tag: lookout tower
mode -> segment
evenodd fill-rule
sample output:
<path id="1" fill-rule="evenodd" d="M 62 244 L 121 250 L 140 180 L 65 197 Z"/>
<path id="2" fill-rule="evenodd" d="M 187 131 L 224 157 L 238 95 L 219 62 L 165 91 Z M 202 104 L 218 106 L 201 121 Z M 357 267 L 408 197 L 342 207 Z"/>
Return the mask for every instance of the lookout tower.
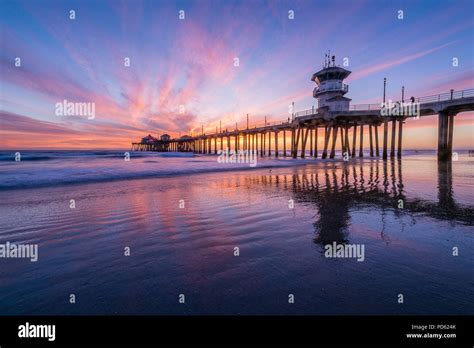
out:
<path id="1" fill-rule="evenodd" d="M 330 111 L 341 111 L 348 110 L 351 99 L 344 96 L 349 90 L 348 85 L 343 83 L 343 80 L 349 76 L 351 72 L 345 69 L 335 65 L 335 56 L 330 57 L 327 53 L 325 56 L 325 61 L 323 69 L 313 74 L 311 80 L 317 84 L 313 91 L 313 97 L 318 99 L 319 108 L 326 108 Z"/>

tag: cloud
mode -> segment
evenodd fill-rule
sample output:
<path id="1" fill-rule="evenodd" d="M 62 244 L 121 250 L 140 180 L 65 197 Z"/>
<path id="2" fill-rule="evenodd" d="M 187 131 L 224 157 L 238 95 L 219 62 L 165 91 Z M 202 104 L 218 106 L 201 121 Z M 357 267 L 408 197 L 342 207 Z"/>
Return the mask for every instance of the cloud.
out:
<path id="1" fill-rule="evenodd" d="M 348 81 L 354 81 L 366 77 L 375 73 L 389 69 L 420 58 L 430 54 L 450 45 L 454 43 L 452 42 L 445 44 L 426 50 L 401 57 L 392 60 L 388 60 L 384 62 L 376 64 L 372 64 L 356 71 L 350 75 Z"/>

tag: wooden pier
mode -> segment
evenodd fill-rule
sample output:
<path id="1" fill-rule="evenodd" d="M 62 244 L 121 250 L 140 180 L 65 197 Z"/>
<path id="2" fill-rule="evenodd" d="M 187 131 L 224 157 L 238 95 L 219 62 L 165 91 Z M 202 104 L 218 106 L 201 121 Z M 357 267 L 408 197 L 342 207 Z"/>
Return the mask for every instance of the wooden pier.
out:
<path id="1" fill-rule="evenodd" d="M 402 153 L 403 127 L 404 121 L 411 116 L 382 116 L 381 111 L 381 104 L 366 104 L 364 105 L 352 105 L 349 110 L 331 111 L 324 108 L 306 110 L 294 113 L 292 120 L 269 123 L 231 130 L 165 140 L 157 140 L 152 143 L 132 143 L 132 151 L 184 151 L 205 154 L 217 154 L 219 150 L 227 149 L 232 150 L 257 151 L 260 156 L 304 158 L 308 155 L 314 158 L 335 158 L 337 148 L 341 149 L 341 155 L 346 158 L 364 157 L 364 131 L 368 129 L 369 157 L 379 157 L 381 153 L 383 159 L 401 158 Z M 419 118 L 438 114 L 438 160 L 450 160 L 452 156 L 454 117 L 462 112 L 474 110 L 474 88 L 461 91 L 452 91 L 442 94 L 416 98 L 414 102 L 419 104 Z M 318 147 L 318 137 L 324 138 L 322 152 Z M 378 148 L 380 136 L 382 137 L 382 149 Z M 283 149 L 278 147 L 283 143 Z"/>

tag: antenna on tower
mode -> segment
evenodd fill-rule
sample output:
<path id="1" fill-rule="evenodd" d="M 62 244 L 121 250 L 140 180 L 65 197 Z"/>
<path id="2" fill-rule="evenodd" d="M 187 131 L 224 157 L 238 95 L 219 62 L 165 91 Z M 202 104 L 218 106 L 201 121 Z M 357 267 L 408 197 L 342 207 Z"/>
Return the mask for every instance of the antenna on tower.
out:
<path id="1" fill-rule="evenodd" d="M 333 67 L 335 67 L 335 55 L 333 55 L 332 58 Z"/>

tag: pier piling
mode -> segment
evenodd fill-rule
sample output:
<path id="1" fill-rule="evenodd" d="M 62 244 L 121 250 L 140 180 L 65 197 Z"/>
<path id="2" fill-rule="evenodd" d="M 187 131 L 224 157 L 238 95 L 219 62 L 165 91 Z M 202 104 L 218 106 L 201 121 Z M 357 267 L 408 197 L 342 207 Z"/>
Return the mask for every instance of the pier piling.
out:
<path id="1" fill-rule="evenodd" d="M 335 148 L 337 140 L 338 128 L 337 126 L 333 126 L 333 134 L 332 145 L 330 154 L 330 158 L 334 158 L 335 156 Z"/>
<path id="2" fill-rule="evenodd" d="M 396 121 L 395 116 L 392 120 L 391 131 L 391 146 L 390 157 L 392 160 L 395 156 L 395 146 L 396 128 Z"/>
<path id="3" fill-rule="evenodd" d="M 356 140 L 357 128 L 357 124 L 354 124 L 353 131 L 353 137 L 352 148 L 352 152 L 351 157 L 354 158 L 355 158 L 356 154 Z"/>
<path id="4" fill-rule="evenodd" d="M 398 137 L 398 145 L 397 158 L 400 159 L 401 159 L 402 155 L 402 135 L 403 121 L 404 123 L 403 118 L 400 118 L 399 120 Z"/>
<path id="5" fill-rule="evenodd" d="M 383 159 L 387 161 L 389 141 L 390 141 L 390 159 L 402 158 L 403 138 L 403 124 L 406 118 L 438 114 L 438 160 L 443 161 L 452 159 L 454 128 L 454 118 L 458 113 L 474 110 L 474 89 L 467 90 L 417 98 L 419 104 L 417 115 L 384 115 L 377 106 L 362 109 L 356 106 L 349 108 L 347 100 L 338 99 L 338 104 L 332 108 L 325 105 L 317 109 L 294 113 L 291 120 L 285 120 L 281 123 L 273 122 L 259 127 L 238 129 L 237 124 L 229 131 L 219 126 L 214 133 L 206 134 L 203 126 L 199 135 L 193 136 L 187 135 L 172 139 L 167 133 L 157 138 L 148 135 L 140 142 L 132 143 L 131 151 L 189 151 L 201 154 L 218 154 L 218 146 L 222 152 L 225 148 L 238 152 L 240 149 L 259 152 L 261 156 L 271 155 L 275 150 L 275 157 L 300 157 L 305 158 L 308 144 L 310 157 L 318 158 L 318 129 L 324 127 L 323 148 L 321 155 L 322 160 L 328 157 L 335 158 L 338 133 L 340 127 L 340 140 L 342 153 L 355 158 L 358 144 L 359 156 L 363 158 L 364 142 L 364 125 L 368 126 L 369 139 L 368 150 L 371 157 L 380 156 L 379 137 L 379 126 L 383 125 L 383 144 L 382 153 Z M 283 149 L 281 154 L 279 147 L 279 132 L 283 132 Z M 286 131 L 290 131 L 290 155 L 287 150 L 287 138 Z M 317 90 L 317 95 L 330 92 Z M 327 75 L 321 74 L 315 81 L 320 81 L 319 77 L 323 78 Z M 391 135 L 388 134 L 389 121 L 391 125 Z M 347 75 L 348 71 L 338 68 L 343 73 Z M 272 134 L 274 138 L 274 145 L 272 150 Z M 358 131 L 360 137 L 359 144 L 357 137 Z M 348 90 L 344 87 L 342 95 Z M 351 130 L 352 143 L 349 136 Z"/>

